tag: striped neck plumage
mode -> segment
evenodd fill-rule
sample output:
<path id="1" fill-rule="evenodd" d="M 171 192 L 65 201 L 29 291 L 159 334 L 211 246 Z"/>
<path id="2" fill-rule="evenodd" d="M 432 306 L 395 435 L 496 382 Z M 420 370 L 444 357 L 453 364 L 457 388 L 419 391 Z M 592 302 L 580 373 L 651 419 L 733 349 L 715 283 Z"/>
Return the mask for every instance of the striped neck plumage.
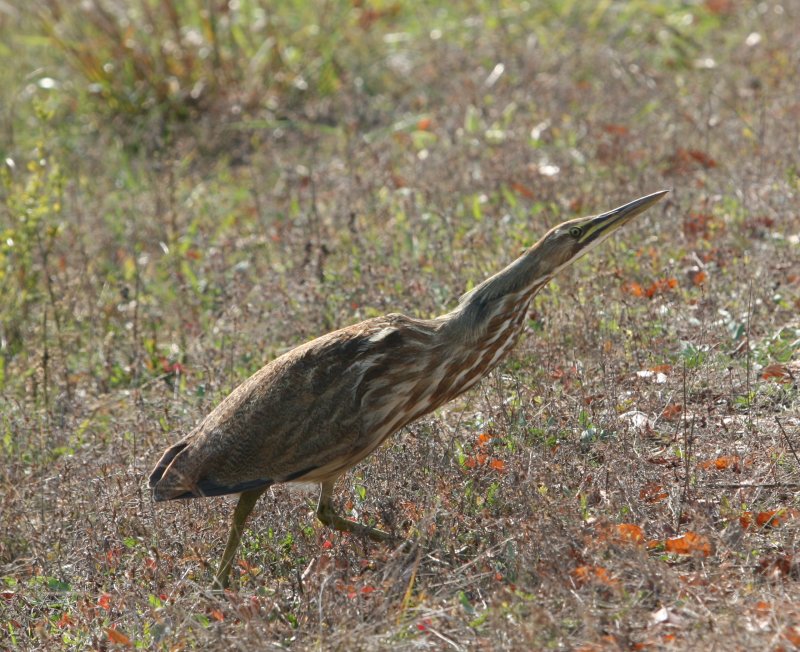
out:
<path id="1" fill-rule="evenodd" d="M 526 310 L 533 296 L 551 280 L 556 270 L 543 270 L 534 251 L 534 246 L 509 265 L 462 296 L 457 307 L 443 318 L 451 323 L 450 328 L 466 339 L 481 338 L 487 329 L 494 328 L 498 321 L 509 318 L 519 310 Z"/>

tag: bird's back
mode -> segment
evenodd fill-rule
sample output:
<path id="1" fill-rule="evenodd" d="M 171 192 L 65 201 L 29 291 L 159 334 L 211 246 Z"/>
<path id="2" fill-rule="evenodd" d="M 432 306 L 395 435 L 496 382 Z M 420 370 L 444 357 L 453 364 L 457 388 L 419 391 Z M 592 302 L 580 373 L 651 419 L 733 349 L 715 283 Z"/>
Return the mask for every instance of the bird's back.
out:
<path id="1" fill-rule="evenodd" d="M 403 425 L 391 415 L 397 396 L 412 391 L 418 376 L 389 378 L 386 372 L 396 360 L 412 361 L 423 357 L 440 325 L 436 320 L 418 320 L 394 314 L 358 323 L 308 342 L 272 361 L 240 385 L 188 435 L 165 452 L 149 478 L 156 500 L 233 493 L 269 484 L 295 480 L 316 481 L 337 475 L 373 450 L 391 432 Z"/>

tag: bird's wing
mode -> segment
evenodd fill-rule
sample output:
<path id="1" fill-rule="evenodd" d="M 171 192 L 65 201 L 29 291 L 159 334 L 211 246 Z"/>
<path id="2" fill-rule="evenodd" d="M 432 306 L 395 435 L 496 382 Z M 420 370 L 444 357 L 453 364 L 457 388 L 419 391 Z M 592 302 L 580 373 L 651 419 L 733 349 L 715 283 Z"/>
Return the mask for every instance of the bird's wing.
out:
<path id="1" fill-rule="evenodd" d="M 404 351 L 420 340 L 421 326 L 408 326 L 417 321 L 398 315 L 388 315 L 339 330 L 302 345 L 271 362 L 239 386 L 186 437 L 168 450 L 159 462 L 150 479 L 159 499 L 239 492 L 249 488 L 293 480 L 318 480 L 337 475 L 363 457 L 380 442 L 373 442 L 369 415 L 373 408 L 365 378 L 375 379 L 381 365 L 404 356 Z"/>

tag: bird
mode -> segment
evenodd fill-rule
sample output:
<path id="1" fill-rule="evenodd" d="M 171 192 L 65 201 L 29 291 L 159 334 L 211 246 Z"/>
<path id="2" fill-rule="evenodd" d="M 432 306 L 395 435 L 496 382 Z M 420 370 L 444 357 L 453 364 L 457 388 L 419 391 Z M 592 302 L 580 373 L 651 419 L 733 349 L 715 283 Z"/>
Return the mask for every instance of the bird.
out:
<path id="1" fill-rule="evenodd" d="M 509 353 L 523 330 L 531 299 L 560 271 L 608 238 L 612 233 L 660 200 L 669 190 L 658 191 L 598 215 L 573 219 L 554 227 L 506 267 L 461 296 L 454 309 L 436 318 L 422 319 L 393 313 L 356 323 L 309 341 L 274 359 L 242 383 L 184 437 L 164 451 L 147 481 L 155 502 L 239 493 L 227 543 L 212 584 L 218 591 L 228 587 L 231 567 L 249 516 L 260 496 L 274 483 L 320 483 L 316 516 L 326 526 L 384 542 L 393 537 L 381 530 L 343 517 L 335 511 L 331 498 L 337 478 L 372 453 L 387 437 L 470 389 Z"/>

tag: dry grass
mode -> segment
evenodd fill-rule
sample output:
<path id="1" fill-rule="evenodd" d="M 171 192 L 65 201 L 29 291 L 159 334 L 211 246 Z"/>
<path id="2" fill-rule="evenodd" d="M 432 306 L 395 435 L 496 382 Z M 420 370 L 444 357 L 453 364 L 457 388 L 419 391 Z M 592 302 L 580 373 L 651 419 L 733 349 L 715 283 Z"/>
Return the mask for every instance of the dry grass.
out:
<path id="1" fill-rule="evenodd" d="M 78 89 L 82 82 L 34 39 L 17 38 L 27 66 L 4 67 L 2 117 L 5 166 L 0 193 L 0 456 L 0 647 L 30 649 L 143 648 L 168 649 L 792 649 L 800 645 L 799 513 L 800 459 L 800 225 L 797 151 L 800 140 L 798 6 L 709 1 L 698 5 L 615 3 L 589 14 L 554 2 L 545 8 L 474 4 L 458 16 L 439 7 L 419 17 L 406 5 L 361 22 L 369 6 L 353 7 L 348 29 L 363 29 L 381 47 L 374 67 L 401 70 L 408 83 L 365 89 L 344 73 L 335 94 L 317 96 L 279 122 L 259 103 L 235 122 L 218 113 L 180 130 L 168 146 L 133 148 L 119 137 Z M 314 492 L 276 487 L 257 505 L 234 576 L 239 590 L 216 597 L 207 588 L 226 535 L 233 502 L 225 498 L 155 506 L 142 486 L 161 449 L 191 427 L 243 378 L 280 352 L 327 330 L 391 310 L 429 316 L 448 310 L 462 291 L 497 269 L 556 221 L 609 208 L 665 186 L 674 189 L 668 199 L 555 280 L 534 302 L 527 335 L 499 370 L 462 398 L 399 434 L 339 483 L 339 504 L 354 517 L 373 520 L 411 540 L 398 549 L 331 532 L 313 520 Z M 8 34 L 30 24 L 7 15 L 0 27 Z"/>

